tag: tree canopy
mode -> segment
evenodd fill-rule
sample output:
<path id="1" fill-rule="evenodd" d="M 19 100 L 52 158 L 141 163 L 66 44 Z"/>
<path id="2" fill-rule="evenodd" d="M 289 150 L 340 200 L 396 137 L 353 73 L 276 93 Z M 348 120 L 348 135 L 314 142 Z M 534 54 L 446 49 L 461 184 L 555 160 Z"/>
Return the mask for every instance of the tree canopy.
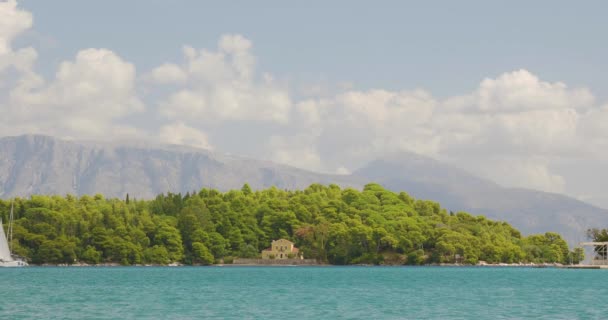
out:
<path id="1" fill-rule="evenodd" d="M 591 241 L 598 242 L 607 242 L 608 240 L 608 229 L 591 228 L 587 230 L 587 236 Z"/>
<path id="2" fill-rule="evenodd" d="M 70 195 L 64 197 L 35 195 L 28 199 L 16 198 L 13 251 L 36 264 L 85 262 L 93 264 L 113 262 L 126 265 L 139 264 L 167 264 L 173 262 L 208 265 L 228 257 L 254 258 L 275 239 L 284 238 L 293 241 L 307 257 L 333 264 L 384 264 L 477 263 L 480 259 L 490 263 L 507 262 L 568 262 L 573 254 L 561 236 L 553 232 L 525 237 L 506 222 L 495 221 L 463 212 L 448 212 L 436 202 L 416 199 L 404 192 L 394 193 L 374 183 L 365 186 L 362 191 L 331 185 L 314 184 L 303 190 L 288 191 L 275 188 L 253 191 L 246 183 L 241 189 L 224 192 L 208 189 L 186 194 L 163 193 L 152 200 L 124 199 L 108 199 L 101 195 L 77 197 Z M 6 222 L 10 208 L 10 200 L 0 202 L 0 214 Z"/>

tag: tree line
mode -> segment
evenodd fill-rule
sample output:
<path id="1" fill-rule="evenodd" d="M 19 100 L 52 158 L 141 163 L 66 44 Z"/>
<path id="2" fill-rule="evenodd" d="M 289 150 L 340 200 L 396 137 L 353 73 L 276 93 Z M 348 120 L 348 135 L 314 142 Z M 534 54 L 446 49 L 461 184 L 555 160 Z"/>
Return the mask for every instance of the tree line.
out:
<path id="1" fill-rule="evenodd" d="M 241 189 L 224 192 L 205 188 L 197 192 L 182 194 L 161 194 L 152 200 L 106 198 L 102 195 L 76 197 L 36 195 L 26 198 L 0 201 L 0 216 L 7 222 L 11 201 L 15 200 L 13 252 L 27 258 L 32 264 L 117 263 L 125 265 L 182 263 L 208 265 L 220 261 L 229 262 L 233 257 L 256 258 L 275 239 L 283 238 L 293 241 L 306 257 L 332 264 L 396 264 L 463 263 L 474 264 L 481 260 L 491 263 L 544 262 L 577 262 L 582 257 L 579 251 L 571 252 L 559 234 L 549 232 L 525 237 L 506 222 L 496 221 L 462 212 L 449 212 L 433 201 L 415 199 L 404 192 L 394 193 L 372 183 L 359 190 L 331 185 L 314 184 L 303 190 L 288 191 L 276 188 L 254 191 L 246 183 Z"/>

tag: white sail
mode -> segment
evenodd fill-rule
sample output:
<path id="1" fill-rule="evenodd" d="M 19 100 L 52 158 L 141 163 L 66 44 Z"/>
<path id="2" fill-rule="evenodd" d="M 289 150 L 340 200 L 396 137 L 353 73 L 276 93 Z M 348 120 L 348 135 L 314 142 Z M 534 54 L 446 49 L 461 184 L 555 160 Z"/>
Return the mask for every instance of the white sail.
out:
<path id="1" fill-rule="evenodd" d="M 0 261 L 9 262 L 9 261 L 13 261 L 10 251 L 7 238 L 6 237 L 2 223 L 2 221 L 0 218 Z"/>
<path id="2" fill-rule="evenodd" d="M 0 218 L 0 267 L 21 267 L 28 266 L 27 262 L 20 258 L 14 259 L 11 254 L 11 250 L 12 246 L 8 245 L 10 240 L 12 245 L 12 225 L 14 217 L 13 216 L 13 211 L 14 207 L 11 202 L 11 209 L 9 219 L 9 226 L 8 231 L 10 239 L 6 237 L 2 223 L 2 221 Z"/>

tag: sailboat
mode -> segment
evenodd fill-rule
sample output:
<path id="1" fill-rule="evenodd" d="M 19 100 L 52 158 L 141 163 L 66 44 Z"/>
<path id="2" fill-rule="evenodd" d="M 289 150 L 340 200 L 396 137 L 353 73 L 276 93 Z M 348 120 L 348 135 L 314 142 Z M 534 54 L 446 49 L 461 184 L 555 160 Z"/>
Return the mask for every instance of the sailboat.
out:
<path id="1" fill-rule="evenodd" d="M 11 253 L 11 248 L 9 245 L 9 239 L 12 243 L 12 234 L 13 212 L 13 203 L 11 203 L 11 209 L 9 219 L 8 233 L 9 237 L 5 234 L 1 218 L 0 219 L 0 267 L 21 267 L 29 265 L 27 262 L 19 258 L 16 259 Z"/>

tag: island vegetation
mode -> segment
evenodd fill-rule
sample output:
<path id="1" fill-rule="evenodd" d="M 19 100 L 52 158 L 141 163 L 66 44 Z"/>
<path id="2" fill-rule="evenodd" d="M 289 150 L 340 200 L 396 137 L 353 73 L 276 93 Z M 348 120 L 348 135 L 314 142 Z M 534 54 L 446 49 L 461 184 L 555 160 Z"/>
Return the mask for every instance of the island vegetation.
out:
<path id="1" fill-rule="evenodd" d="M 587 238 L 592 241 L 595 242 L 608 242 L 608 229 L 591 228 L 587 230 Z"/>
<path id="2" fill-rule="evenodd" d="M 404 192 L 394 193 L 376 184 L 367 184 L 362 191 L 331 185 L 314 184 L 303 190 L 289 191 L 271 188 L 254 192 L 246 183 L 241 189 L 225 192 L 209 189 L 183 194 L 162 194 L 151 200 L 121 199 L 108 199 L 101 195 L 75 197 L 34 195 L 27 199 L 14 198 L 15 212 L 13 252 L 27 258 L 33 264 L 118 263 L 123 265 L 144 264 L 168 264 L 173 262 L 208 265 L 222 261 L 228 264 L 233 257 L 254 258 L 275 239 L 284 238 L 295 242 L 306 257 L 332 264 L 407 264 L 452 263 L 475 264 L 482 260 L 488 263 L 515 263 L 519 262 L 552 263 L 576 262 L 581 258 L 580 251 L 571 252 L 560 235 L 552 232 L 524 237 L 509 224 L 462 212 L 448 212 L 435 202 L 415 199 Z M 11 200 L 0 201 L 0 215 L 5 222 L 8 217 Z"/>

